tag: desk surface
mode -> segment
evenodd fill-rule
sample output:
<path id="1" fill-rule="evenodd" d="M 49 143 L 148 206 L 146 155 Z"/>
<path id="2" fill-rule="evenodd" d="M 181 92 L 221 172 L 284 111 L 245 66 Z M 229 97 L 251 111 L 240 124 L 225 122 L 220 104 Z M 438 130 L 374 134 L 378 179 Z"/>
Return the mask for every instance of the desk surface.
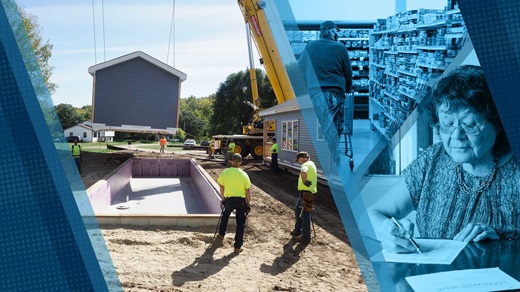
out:
<path id="1" fill-rule="evenodd" d="M 405 277 L 426 274 L 457 270 L 472 269 L 491 268 L 498 267 L 507 274 L 519 281 L 520 281 L 520 240 L 498 240 L 494 241 L 486 241 L 479 243 L 469 243 L 450 265 L 424 264 L 411 264 L 380 262 L 372 262 L 375 271 L 378 277 L 382 291 L 413 291 L 405 279 Z M 395 289 L 390 288 L 393 285 Z"/>

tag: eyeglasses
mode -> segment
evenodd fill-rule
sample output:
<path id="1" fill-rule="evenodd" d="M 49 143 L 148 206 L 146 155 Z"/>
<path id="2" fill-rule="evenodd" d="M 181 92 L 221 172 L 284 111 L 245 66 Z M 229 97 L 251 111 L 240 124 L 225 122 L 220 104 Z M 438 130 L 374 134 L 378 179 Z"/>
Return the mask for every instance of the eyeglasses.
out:
<path id="1" fill-rule="evenodd" d="M 441 133 L 449 135 L 453 134 L 456 128 L 457 129 L 462 129 L 466 135 L 472 135 L 472 136 L 480 134 L 480 133 L 488 123 L 489 121 L 488 119 L 487 121 L 480 125 L 468 125 L 462 124 L 458 126 L 448 125 L 438 122 L 436 125 L 436 127 Z"/>

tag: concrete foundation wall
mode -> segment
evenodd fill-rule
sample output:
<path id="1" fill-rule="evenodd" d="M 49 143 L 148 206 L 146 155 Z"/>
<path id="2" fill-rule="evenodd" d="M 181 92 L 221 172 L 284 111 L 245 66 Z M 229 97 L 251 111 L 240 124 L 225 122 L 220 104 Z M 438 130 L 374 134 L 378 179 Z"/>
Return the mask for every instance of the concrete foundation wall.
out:
<path id="1" fill-rule="evenodd" d="M 133 159 L 134 161 L 132 171 L 133 177 L 189 177 L 191 174 L 191 164 L 195 163 L 187 159 Z"/>
<path id="2" fill-rule="evenodd" d="M 129 182 L 132 177 L 132 170 L 133 160 L 130 159 L 126 161 L 113 172 L 104 179 L 99 181 L 88 189 L 87 192 L 94 213 L 104 212 L 111 204 Z"/>
<path id="3" fill-rule="evenodd" d="M 190 177 L 200 198 L 209 214 L 221 214 L 221 209 L 220 198 L 218 194 L 219 189 L 218 185 L 205 170 L 192 159 L 129 159 L 104 179 L 99 181 L 86 191 L 95 214 L 99 214 L 104 213 L 128 184 L 132 177 Z"/>
<path id="4" fill-rule="evenodd" d="M 221 214 L 221 203 L 220 197 L 218 194 L 219 187 L 218 185 L 201 166 L 197 164 L 193 161 L 191 165 L 191 178 L 195 186 L 197 192 L 204 203 L 206 208 L 209 214 Z"/>

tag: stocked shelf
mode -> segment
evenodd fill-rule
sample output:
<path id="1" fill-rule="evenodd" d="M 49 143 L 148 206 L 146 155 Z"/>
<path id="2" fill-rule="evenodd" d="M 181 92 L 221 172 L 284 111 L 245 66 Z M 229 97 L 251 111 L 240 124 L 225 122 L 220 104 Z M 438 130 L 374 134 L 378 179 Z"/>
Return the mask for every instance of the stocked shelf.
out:
<path id="1" fill-rule="evenodd" d="M 370 51 L 370 91 L 369 116 L 377 130 L 386 137 L 392 137 L 395 133 L 425 95 L 426 91 L 442 74 L 455 58 L 465 41 L 466 30 L 458 8 L 453 7 L 453 2 L 448 2 L 448 10 L 422 9 L 402 12 L 384 19 L 378 19 L 377 23 L 370 35 L 369 47 L 374 49 Z"/>

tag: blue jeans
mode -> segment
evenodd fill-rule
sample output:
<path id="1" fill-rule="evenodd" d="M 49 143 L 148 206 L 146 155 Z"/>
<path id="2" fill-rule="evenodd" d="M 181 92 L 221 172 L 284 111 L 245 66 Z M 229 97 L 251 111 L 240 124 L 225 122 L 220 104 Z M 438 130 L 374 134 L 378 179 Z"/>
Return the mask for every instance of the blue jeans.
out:
<path id="1" fill-rule="evenodd" d="M 299 196 L 295 206 L 294 209 L 295 213 L 296 221 L 294 229 L 295 232 L 301 233 L 303 238 L 309 240 L 311 239 L 311 232 L 310 228 L 311 216 L 312 211 L 307 211 L 303 210 L 302 203 L 301 205 L 302 196 L 301 192 L 299 192 Z"/>
<path id="2" fill-rule="evenodd" d="M 224 210 L 219 228 L 219 234 L 223 236 L 226 234 L 227 226 L 229 218 L 233 210 L 236 210 L 236 231 L 234 241 L 234 248 L 237 249 L 241 248 L 243 244 L 243 239 L 246 221 L 246 198 L 232 197 L 231 198 L 227 198 L 224 206 Z"/>

